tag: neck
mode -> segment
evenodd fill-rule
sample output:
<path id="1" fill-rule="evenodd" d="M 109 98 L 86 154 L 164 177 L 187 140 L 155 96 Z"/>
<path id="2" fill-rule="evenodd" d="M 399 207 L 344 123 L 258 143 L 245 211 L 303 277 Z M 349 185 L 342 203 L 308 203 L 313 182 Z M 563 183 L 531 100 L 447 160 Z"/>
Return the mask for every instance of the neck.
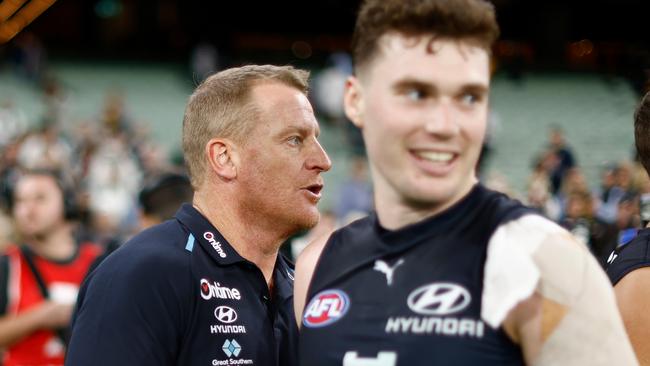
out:
<path id="1" fill-rule="evenodd" d="M 255 218 L 253 213 L 242 213 L 236 204 L 227 199 L 227 195 L 220 196 L 213 194 L 203 194 L 198 190 L 194 197 L 193 205 L 220 233 L 237 252 L 240 256 L 253 263 L 261 270 L 269 287 L 272 283 L 272 276 L 279 249 L 282 244 L 288 237 L 275 228 L 261 225 L 264 221 Z"/>
<path id="2" fill-rule="evenodd" d="M 66 260 L 70 258 L 74 255 L 76 248 L 75 241 L 68 223 L 61 225 L 51 232 L 41 236 L 42 235 L 27 238 L 27 244 L 34 253 L 44 258 L 56 260 Z"/>
<path id="3" fill-rule="evenodd" d="M 404 197 L 399 193 L 392 189 L 381 189 L 378 184 L 375 193 L 375 205 L 378 218 L 381 225 L 388 230 L 396 230 L 401 228 L 418 222 L 441 213 L 454 205 L 464 198 L 472 189 L 476 182 L 472 182 L 467 188 L 461 191 L 454 197 L 443 202 L 438 202 L 410 199 Z"/>

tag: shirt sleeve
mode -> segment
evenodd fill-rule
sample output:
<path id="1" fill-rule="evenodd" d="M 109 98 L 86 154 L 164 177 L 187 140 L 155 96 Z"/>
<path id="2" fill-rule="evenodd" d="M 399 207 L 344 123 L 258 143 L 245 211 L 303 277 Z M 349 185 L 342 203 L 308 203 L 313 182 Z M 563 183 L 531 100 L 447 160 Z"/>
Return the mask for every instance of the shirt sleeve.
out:
<path id="1" fill-rule="evenodd" d="M 73 330 L 65 365 L 72 366 L 93 365 L 98 366 L 107 365 L 175 365 L 186 323 L 186 310 L 193 298 L 189 295 L 189 281 L 183 281 L 191 275 L 187 262 L 164 251 L 140 253 L 124 248 L 105 260 L 81 287 L 73 322 Z"/>

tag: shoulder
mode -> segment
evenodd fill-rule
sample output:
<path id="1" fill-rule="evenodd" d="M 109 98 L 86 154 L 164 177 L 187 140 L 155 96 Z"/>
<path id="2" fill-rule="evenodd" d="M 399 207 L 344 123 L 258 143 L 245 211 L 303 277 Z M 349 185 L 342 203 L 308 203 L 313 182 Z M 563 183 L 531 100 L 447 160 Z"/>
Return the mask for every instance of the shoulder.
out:
<path id="1" fill-rule="evenodd" d="M 572 235 L 552 222 L 540 216 L 527 215 L 506 223 L 499 227 L 490 240 L 486 265 L 481 315 L 486 322 L 493 326 L 503 326 L 507 329 L 515 330 L 527 361 L 542 365 L 562 364 L 567 365 L 598 364 L 631 364 L 634 357 L 617 308 L 613 290 L 600 265 L 584 244 L 579 243 Z M 510 331 L 509 336 L 517 341 Z"/>
<path id="2" fill-rule="evenodd" d="M 191 252 L 184 250 L 184 246 L 188 235 L 181 226 L 172 222 L 167 222 L 146 230 L 138 234 L 103 260 L 96 270 L 93 276 L 93 282 L 109 283 L 114 286 L 124 283 L 124 285 L 135 286 L 139 283 L 178 282 L 173 280 L 184 273 L 188 273 L 191 265 Z"/>
<path id="3" fill-rule="evenodd" d="M 624 277 L 638 269 L 650 266 L 650 229 L 645 229 L 640 231 L 636 237 L 629 243 L 615 250 L 610 256 L 609 263 L 607 267 L 607 273 L 613 285 L 617 285 Z"/>
<path id="4" fill-rule="evenodd" d="M 510 310 L 520 302 L 530 297 L 538 289 L 542 289 L 549 296 L 561 303 L 572 303 L 572 298 L 581 293 L 580 289 L 584 286 L 584 277 L 593 272 L 599 278 L 604 276 L 598 264 L 586 247 L 574 239 L 571 234 L 553 222 L 539 215 L 529 214 L 500 224 L 489 240 L 484 275 L 484 283 L 482 315 L 487 322 L 494 326 L 499 326 Z"/>

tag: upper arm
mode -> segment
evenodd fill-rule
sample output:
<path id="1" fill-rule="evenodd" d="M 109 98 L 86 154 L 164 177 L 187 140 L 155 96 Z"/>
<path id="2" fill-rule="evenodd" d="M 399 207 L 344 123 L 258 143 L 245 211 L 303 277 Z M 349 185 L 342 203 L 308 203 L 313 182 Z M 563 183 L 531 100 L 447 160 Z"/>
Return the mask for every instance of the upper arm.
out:
<path id="1" fill-rule="evenodd" d="M 490 240 L 486 265 L 482 313 L 483 319 L 494 327 L 502 326 L 513 340 L 520 345 L 527 361 L 539 365 L 612 365 L 635 365 L 635 358 L 618 311 L 612 287 L 601 267 L 585 246 L 579 243 L 567 232 L 549 221 L 539 217 L 527 216 L 508 223 L 500 227 Z"/>
<path id="2" fill-rule="evenodd" d="M 307 293 L 312 276 L 321 253 L 330 235 L 323 235 L 308 245 L 302 252 L 297 259 L 296 264 L 294 288 L 294 308 L 296 321 L 299 327 L 301 326 L 302 313 L 305 305 Z"/>
<path id="3" fill-rule="evenodd" d="M 539 283 L 533 295 L 521 303 L 511 311 L 505 323 L 510 323 L 520 337 L 519 342 L 527 361 L 539 365 L 582 365 L 588 362 L 591 365 L 635 365 L 635 358 L 618 312 L 612 289 L 608 279 L 595 259 L 583 246 L 571 238 L 559 235 L 549 237 L 540 247 L 534 255 L 535 262 L 540 271 Z"/>
<path id="4" fill-rule="evenodd" d="M 114 257 L 96 270 L 85 284 L 80 296 L 67 357 L 66 365 L 110 365 L 127 364 L 150 365 L 174 364 L 183 331 L 182 325 L 184 317 L 180 310 L 182 303 L 189 303 L 193 297 L 181 289 L 184 283 L 173 263 L 148 259 L 134 263 L 123 257 L 118 258 Z M 130 262 L 124 266 L 122 261 Z"/>
<path id="5" fill-rule="evenodd" d="M 618 282 L 614 288 L 618 304 L 623 320 L 626 329 L 629 336 L 638 359 L 641 365 L 650 365 L 650 321 L 650 286 L 650 267 L 644 267 L 635 270 L 629 273 Z"/>

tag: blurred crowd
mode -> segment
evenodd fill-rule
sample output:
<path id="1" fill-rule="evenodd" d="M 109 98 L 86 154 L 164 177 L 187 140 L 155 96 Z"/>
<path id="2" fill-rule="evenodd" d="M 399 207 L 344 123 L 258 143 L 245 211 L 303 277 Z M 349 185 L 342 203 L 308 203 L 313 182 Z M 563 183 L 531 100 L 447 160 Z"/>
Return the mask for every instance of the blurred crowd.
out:
<path id="1" fill-rule="evenodd" d="M 17 178 L 22 170 L 42 170 L 57 171 L 67 185 L 74 188 L 73 200 L 78 214 L 79 227 L 78 234 L 94 242 L 105 243 L 127 237 L 139 229 L 138 211 L 139 207 L 137 198 L 145 182 L 164 173 L 172 172 L 181 174 L 185 171 L 181 164 L 175 163 L 167 155 L 164 147 L 157 144 L 149 135 L 149 131 L 135 123 L 128 113 L 123 95 L 114 91 L 107 92 L 102 110 L 98 113 L 96 119 L 75 124 L 64 123 L 62 119 L 63 109 L 58 85 L 50 80 L 42 89 L 46 117 L 35 123 L 26 120 L 20 110 L 15 109 L 10 101 L 0 101 L 0 193 L 0 211 L 0 243 L 15 242 L 18 238 L 10 223 L 10 207 L 12 191 Z"/>
<path id="2" fill-rule="evenodd" d="M 11 223 L 10 194 L 20 170 L 46 169 L 59 171 L 70 186 L 74 187 L 74 201 L 79 213 L 77 235 L 82 239 L 113 247 L 141 229 L 138 196 L 146 183 L 165 173 L 184 174 L 182 159 L 169 157 L 165 148 L 154 141 L 146 128 L 138 124 L 128 113 L 128 102 L 118 90 L 107 91 L 103 106 L 94 119 L 78 123 L 66 123 L 67 111 L 65 94 L 55 79 L 45 79 L 41 84 L 44 117 L 36 123 L 27 120 L 24 114 L 8 100 L 0 101 L 0 234 L 0 245 L 20 241 Z M 588 246 L 603 265 L 614 248 L 630 240 L 642 223 L 641 213 L 644 201 L 650 207 L 650 182 L 642 167 L 634 160 L 604 163 L 600 182 L 588 182 L 560 125 L 550 128 L 547 145 L 534 159 L 524 197 L 510 190 L 507 184 L 491 177 L 485 178 L 489 186 L 519 198 L 569 230 Z M 340 103 L 344 81 L 351 72 L 349 56 L 343 53 L 332 54 L 323 69 L 313 75 L 312 99 L 323 123 L 344 125 L 346 149 L 351 152 L 345 179 L 336 187 L 336 197 L 330 197 L 331 206 L 324 209 L 322 223 L 311 232 L 293 240 L 293 246 L 285 251 L 293 258 L 314 235 L 338 227 L 370 212 L 372 208 L 372 193 L 360 133 L 347 121 Z"/>
<path id="3" fill-rule="evenodd" d="M 590 249 L 602 265 L 606 265 L 607 260 L 613 249 L 628 242 L 635 236 L 638 229 L 648 221 L 647 212 L 644 216 L 642 208 L 647 203 L 650 191 L 650 179 L 640 163 L 634 157 L 629 160 L 603 163 L 599 182 L 588 182 L 575 155 L 562 130 L 558 125 L 550 129 L 548 142 L 544 150 L 534 160 L 527 184 L 525 203 L 535 208 L 568 230 Z"/>

